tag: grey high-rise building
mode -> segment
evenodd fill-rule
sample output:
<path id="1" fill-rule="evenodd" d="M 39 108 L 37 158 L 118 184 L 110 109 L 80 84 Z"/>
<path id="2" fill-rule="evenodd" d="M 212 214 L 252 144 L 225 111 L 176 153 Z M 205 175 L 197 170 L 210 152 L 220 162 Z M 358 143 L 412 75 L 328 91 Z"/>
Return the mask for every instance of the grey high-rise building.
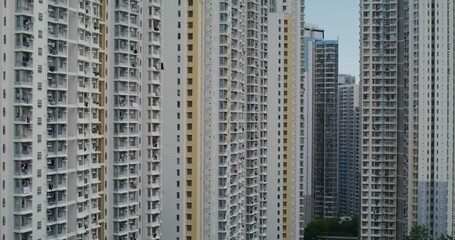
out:
<path id="1" fill-rule="evenodd" d="M 392 0 L 365 0 L 360 3 L 361 71 L 361 148 L 361 239 L 403 239 L 414 225 L 423 225 L 429 228 L 432 240 L 446 234 L 454 235 L 455 221 L 454 200 L 455 196 L 454 173 L 454 36 L 454 0 L 420 1 Z"/>
<path id="2" fill-rule="evenodd" d="M 360 170 L 359 147 L 359 126 L 360 122 L 359 111 L 359 85 L 355 83 L 355 76 L 340 74 L 338 80 L 338 146 L 339 200 L 339 216 L 350 216 L 355 213 L 358 213 L 360 208 Z"/>
<path id="3" fill-rule="evenodd" d="M 337 108 L 338 96 L 338 41 L 330 40 L 316 40 L 312 42 L 312 53 L 313 57 L 312 66 L 312 98 L 312 121 L 313 125 L 312 150 L 312 162 L 313 168 L 312 172 L 313 214 L 313 218 L 334 218 L 338 217 L 339 206 L 338 205 L 338 138 L 338 113 Z"/>

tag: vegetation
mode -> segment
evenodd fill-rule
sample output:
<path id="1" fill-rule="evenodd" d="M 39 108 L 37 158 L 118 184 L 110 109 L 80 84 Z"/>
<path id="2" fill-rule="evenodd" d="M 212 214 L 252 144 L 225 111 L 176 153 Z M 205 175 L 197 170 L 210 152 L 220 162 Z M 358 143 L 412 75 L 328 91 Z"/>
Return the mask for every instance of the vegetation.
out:
<path id="1" fill-rule="evenodd" d="M 359 218 L 356 214 L 350 219 L 352 220 L 342 221 L 339 219 L 321 219 L 315 220 L 309 223 L 305 229 L 304 239 L 309 240 L 316 240 L 323 236 L 331 236 L 354 237 L 358 237 Z"/>
<path id="2" fill-rule="evenodd" d="M 426 240 L 431 239 L 430 233 L 428 228 L 426 226 L 420 225 L 415 225 L 411 230 L 410 234 L 405 237 L 405 240 Z M 455 239 L 453 236 L 445 235 L 442 236 L 441 236 L 436 240 L 455 240 Z"/>
<path id="3" fill-rule="evenodd" d="M 411 230 L 410 234 L 405 237 L 405 240 L 426 240 L 430 238 L 429 231 L 430 230 L 426 227 L 421 225 L 415 225 Z"/>
<path id="4" fill-rule="evenodd" d="M 452 236 L 446 235 L 442 235 L 444 236 L 440 236 L 437 240 L 455 240 L 455 238 Z"/>

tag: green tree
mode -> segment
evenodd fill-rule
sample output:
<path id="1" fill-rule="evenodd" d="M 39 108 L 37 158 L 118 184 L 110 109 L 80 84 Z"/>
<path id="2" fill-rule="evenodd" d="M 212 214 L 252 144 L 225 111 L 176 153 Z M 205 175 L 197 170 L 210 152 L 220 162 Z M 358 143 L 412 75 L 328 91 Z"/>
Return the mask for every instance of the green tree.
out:
<path id="1" fill-rule="evenodd" d="M 426 240 L 430 239 L 429 230 L 426 226 L 418 225 L 414 225 L 412 229 L 411 230 L 410 234 L 405 237 L 405 240 Z"/>
<path id="2" fill-rule="evenodd" d="M 326 233 L 326 221 L 322 219 L 318 219 L 310 222 L 305 229 L 304 236 L 305 239 L 308 240 L 314 240 L 318 239 L 318 236 L 324 236 Z"/>
<path id="3" fill-rule="evenodd" d="M 354 215 L 350 220 L 346 221 L 342 221 L 339 219 L 318 219 L 311 222 L 306 226 L 304 236 L 306 240 L 316 240 L 323 236 L 334 236 L 353 237 L 357 237 L 358 235 L 359 219 L 358 215 Z"/>
<path id="4" fill-rule="evenodd" d="M 444 236 L 440 236 L 437 240 L 455 240 L 455 238 L 453 236 L 447 235 L 442 235 Z"/>

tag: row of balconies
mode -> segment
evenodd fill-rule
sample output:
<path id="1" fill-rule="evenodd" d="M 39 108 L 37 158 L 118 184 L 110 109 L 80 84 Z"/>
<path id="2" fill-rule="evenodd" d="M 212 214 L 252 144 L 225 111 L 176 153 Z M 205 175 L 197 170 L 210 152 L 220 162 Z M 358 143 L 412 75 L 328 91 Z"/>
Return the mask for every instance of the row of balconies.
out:
<path id="1" fill-rule="evenodd" d="M 68 13 L 67 9 L 63 8 L 55 7 L 51 5 L 49 5 L 48 9 L 48 13 L 49 21 L 57 23 L 63 23 L 63 24 L 67 23 L 68 19 Z"/>
<path id="2" fill-rule="evenodd" d="M 114 37 L 119 38 L 129 38 L 129 40 L 139 40 L 139 32 L 138 28 L 118 25 L 115 26 Z"/>
<path id="3" fill-rule="evenodd" d="M 115 82 L 115 86 L 114 88 L 116 93 L 128 95 L 129 94 L 139 94 L 139 91 L 138 84 L 134 82 L 127 83 L 123 82 Z"/>
<path id="4" fill-rule="evenodd" d="M 114 140 L 114 148 L 116 148 L 118 150 L 126 150 L 134 148 L 138 148 L 138 137 L 129 137 L 131 138 L 125 137 L 116 137 Z"/>
<path id="5" fill-rule="evenodd" d="M 136 164 L 138 159 L 137 156 L 136 151 L 130 151 L 128 154 L 126 151 L 123 151 L 119 152 L 115 152 L 114 155 L 114 163 L 120 165 Z M 124 171 L 121 168 L 119 171 L 121 170 Z M 135 165 L 130 165 L 133 166 Z"/>
<path id="6" fill-rule="evenodd" d="M 132 54 L 138 54 L 138 43 L 136 42 L 130 42 L 128 45 L 128 40 L 120 39 L 115 39 L 115 44 L 114 51 L 122 52 Z"/>
<path id="7" fill-rule="evenodd" d="M 129 69 L 125 67 L 115 67 L 114 70 L 114 77 L 116 81 L 120 81 L 119 80 L 123 81 L 127 81 L 138 80 L 138 70 L 134 68 L 130 69 Z"/>
<path id="8" fill-rule="evenodd" d="M 129 97 L 123 96 L 114 96 L 114 106 L 118 108 L 139 108 L 138 96 L 130 96 Z"/>
<path id="9" fill-rule="evenodd" d="M 124 135 L 133 134 L 133 135 L 138 134 L 138 125 L 136 124 L 130 124 L 129 127 L 127 123 L 122 123 L 124 124 L 115 124 L 114 127 L 114 133 L 116 136 L 120 136 Z"/>
<path id="10" fill-rule="evenodd" d="M 47 171 L 48 175 L 53 174 L 59 172 L 65 171 L 67 168 L 67 161 L 65 157 L 61 157 L 63 158 L 51 158 L 47 160 Z"/>
<path id="11" fill-rule="evenodd" d="M 136 191 L 132 191 L 134 192 L 124 193 L 114 193 L 114 203 L 115 207 L 130 206 L 136 205 L 139 204 L 138 201 L 138 192 Z"/>

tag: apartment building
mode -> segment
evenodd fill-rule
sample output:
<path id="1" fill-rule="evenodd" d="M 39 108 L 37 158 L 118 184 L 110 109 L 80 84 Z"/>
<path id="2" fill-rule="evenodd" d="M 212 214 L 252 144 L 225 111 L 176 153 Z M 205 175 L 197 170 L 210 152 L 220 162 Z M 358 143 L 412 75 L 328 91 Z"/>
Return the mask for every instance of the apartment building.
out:
<path id="1" fill-rule="evenodd" d="M 269 238 L 278 239 L 302 239 L 304 226 L 311 218 L 311 203 L 308 174 L 309 170 L 308 162 L 304 161 L 306 130 L 305 126 L 306 114 L 304 106 L 307 100 L 305 96 L 304 61 L 304 41 L 303 37 L 304 23 L 304 1 L 271 1 L 269 17 L 269 35 L 268 46 L 269 64 L 267 69 L 269 74 L 268 123 L 269 128 L 268 135 L 268 168 L 267 177 L 268 181 L 267 206 L 268 210 L 267 215 L 269 226 L 267 233 Z M 275 227 L 270 227 L 272 223 Z"/>
<path id="2" fill-rule="evenodd" d="M 313 171 L 312 187 L 313 195 L 313 218 L 337 218 L 339 215 L 339 194 L 338 183 L 339 179 L 338 158 L 338 76 L 338 41 L 330 40 L 316 40 L 312 42 L 313 59 L 312 76 L 313 92 L 312 114 L 313 130 L 312 140 L 313 148 Z"/>
<path id="3" fill-rule="evenodd" d="M 169 173 L 163 176 L 164 197 L 170 200 L 163 203 L 163 233 L 171 239 L 265 239 L 266 207 L 265 202 L 267 159 L 267 116 L 266 112 L 267 94 L 267 23 L 268 5 L 262 1 L 193 1 L 171 2 L 163 2 L 163 8 L 167 14 L 163 16 L 164 30 L 164 55 L 163 62 L 166 67 L 163 76 L 166 80 L 163 84 L 164 119 L 169 119 L 163 123 L 165 151 L 163 155 L 163 168 Z"/>
<path id="4" fill-rule="evenodd" d="M 300 62 L 301 58 L 299 49 L 303 49 L 300 32 L 303 27 L 303 0 L 290 2 L 249 0 L 245 1 L 175 1 L 163 2 L 163 8 L 167 14 L 163 16 L 163 62 L 166 67 L 163 73 L 163 118 L 163 144 L 164 148 L 162 165 L 167 174 L 163 176 L 163 197 L 167 199 L 163 204 L 163 235 L 171 239 L 265 239 L 270 237 L 280 239 L 296 239 L 303 235 L 303 183 L 303 164 L 300 160 L 302 139 L 300 119 L 303 112 L 301 108 L 303 81 Z"/>
<path id="5" fill-rule="evenodd" d="M 134 0 L 121 1 L 89 0 L 31 0 L 5 1 L 1 2 L 0 13 L 2 20 L 0 52 L 2 56 L 1 70 L 2 74 L 2 117 L 1 124 L 4 137 L 13 141 L 1 141 L 2 182 L 1 233 L 3 239 L 160 239 L 160 231 L 160 132 L 160 70 L 146 63 L 158 62 L 161 57 L 160 1 L 143 2 Z M 146 33 L 153 40 L 145 44 L 144 37 Z"/>
<path id="6" fill-rule="evenodd" d="M 453 64 L 454 9 L 452 1 L 426 1 L 414 2 L 389 0 L 379 1 L 365 1 L 361 2 L 361 35 L 362 147 L 361 151 L 362 171 L 361 230 L 362 239 L 403 239 L 415 223 L 429 228 L 432 239 L 447 234 L 454 235 L 454 222 L 453 199 L 454 195 L 453 118 Z"/>
<path id="7" fill-rule="evenodd" d="M 359 86 L 355 81 L 355 77 L 351 75 L 339 74 L 338 81 L 338 169 L 339 209 L 339 216 L 350 216 L 359 212 L 360 206 L 360 166 L 359 149 L 360 113 L 359 109 L 360 105 Z"/>

